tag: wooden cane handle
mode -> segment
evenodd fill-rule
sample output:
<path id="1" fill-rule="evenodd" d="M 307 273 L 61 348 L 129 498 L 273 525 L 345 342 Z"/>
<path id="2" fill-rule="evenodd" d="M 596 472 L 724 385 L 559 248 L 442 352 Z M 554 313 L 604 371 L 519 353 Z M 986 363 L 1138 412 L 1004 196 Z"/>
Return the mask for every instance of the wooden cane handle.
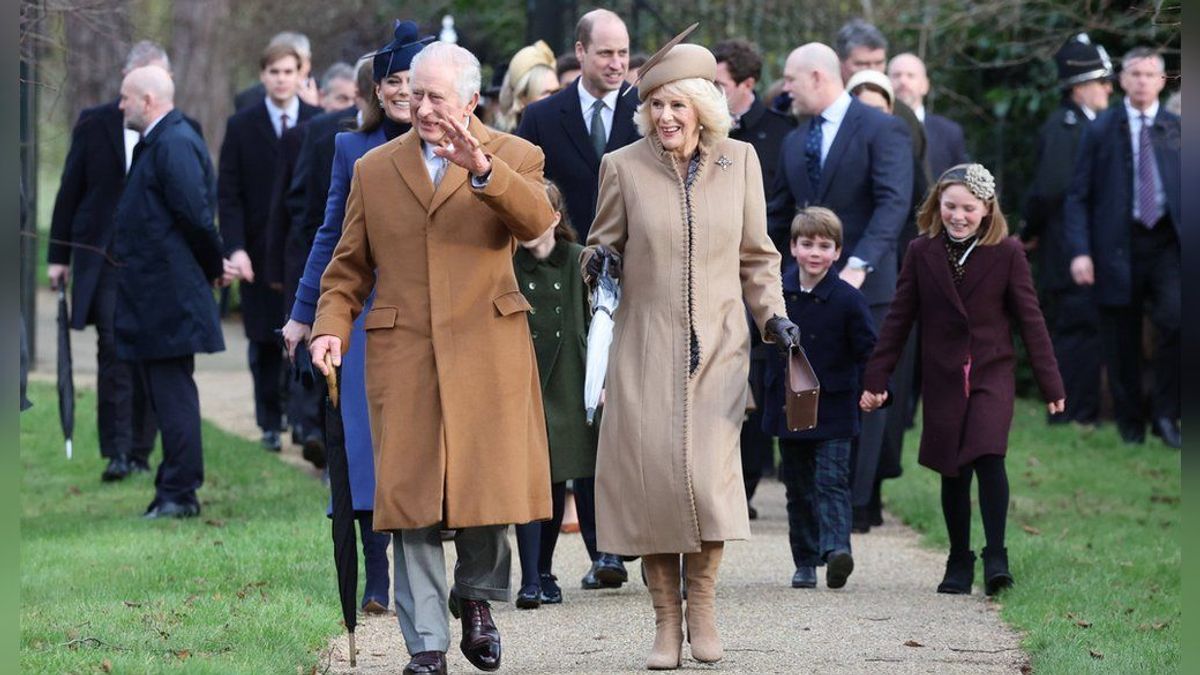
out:
<path id="1" fill-rule="evenodd" d="M 324 361 L 327 372 L 325 376 L 327 384 L 330 401 L 335 408 L 339 407 L 339 397 L 338 384 L 336 372 L 333 362 L 332 353 L 326 352 L 324 356 Z"/>

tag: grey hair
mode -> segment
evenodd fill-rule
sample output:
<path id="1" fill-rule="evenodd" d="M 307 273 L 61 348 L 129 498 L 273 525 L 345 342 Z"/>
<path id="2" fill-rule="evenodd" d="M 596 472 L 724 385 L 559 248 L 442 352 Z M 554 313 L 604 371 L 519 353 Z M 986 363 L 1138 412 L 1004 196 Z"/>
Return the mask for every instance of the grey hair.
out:
<path id="1" fill-rule="evenodd" d="M 888 48 L 887 40 L 879 29 L 873 25 L 860 18 L 856 18 L 847 23 L 840 28 L 836 36 L 835 49 L 840 59 L 845 60 L 855 48 L 865 47 L 871 50 L 882 49 L 886 52 Z"/>
<path id="2" fill-rule="evenodd" d="M 1126 52 L 1122 59 L 1122 70 L 1126 64 L 1136 60 L 1147 59 L 1153 59 L 1157 61 L 1161 69 L 1165 71 L 1165 60 L 1160 52 L 1153 48 L 1141 46 L 1133 48 Z"/>
<path id="3" fill-rule="evenodd" d="M 123 69 L 123 73 L 127 74 L 137 68 L 159 62 L 168 73 L 172 70 L 169 58 L 162 46 L 150 40 L 142 40 L 133 45 L 128 54 Z"/>
<path id="4" fill-rule="evenodd" d="M 269 42 L 268 47 L 280 44 L 290 46 L 306 61 L 311 61 L 311 46 L 309 38 L 303 33 L 291 31 L 285 31 L 276 34 Z"/>
<path id="5" fill-rule="evenodd" d="M 341 79 L 349 81 L 353 83 L 356 82 L 356 71 L 352 66 L 344 62 L 337 62 L 330 66 L 322 75 L 319 86 L 319 90 L 323 93 L 328 91 L 330 84 L 335 80 Z"/>
<path id="6" fill-rule="evenodd" d="M 412 60 L 411 69 L 415 74 L 420 64 L 428 60 L 452 66 L 458 75 L 455 79 L 457 93 L 460 98 L 460 103 L 466 104 L 476 94 L 480 92 L 482 78 L 480 62 L 471 52 L 460 46 L 448 42 L 436 41 L 423 48 Z"/>

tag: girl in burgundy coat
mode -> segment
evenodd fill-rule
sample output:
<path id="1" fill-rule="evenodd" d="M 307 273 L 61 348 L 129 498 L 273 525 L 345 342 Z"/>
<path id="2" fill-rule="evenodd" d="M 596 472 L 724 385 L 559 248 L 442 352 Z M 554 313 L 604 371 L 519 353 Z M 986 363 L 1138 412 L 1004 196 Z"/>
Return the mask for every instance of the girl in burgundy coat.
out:
<path id="1" fill-rule="evenodd" d="M 1029 355 L 1038 384 L 1051 414 L 1063 410 L 1064 389 L 1021 244 L 1007 236 L 1007 224 L 996 202 L 993 176 L 980 164 L 963 164 L 947 170 L 932 189 L 917 218 L 921 235 L 908 246 L 893 300 L 865 374 L 860 406 L 868 412 L 886 401 L 888 381 L 915 320 L 921 323 L 923 423 L 919 462 L 942 475 L 941 501 L 951 547 L 944 578 L 937 591 L 945 593 L 971 593 L 976 558 L 970 547 L 970 486 L 973 474 L 979 478 L 979 501 L 986 539 L 983 555 L 986 594 L 991 595 L 1012 584 L 1004 541 L 1009 492 L 1004 460 L 1013 413 L 1015 356 L 1011 324 L 1017 324 Z"/>

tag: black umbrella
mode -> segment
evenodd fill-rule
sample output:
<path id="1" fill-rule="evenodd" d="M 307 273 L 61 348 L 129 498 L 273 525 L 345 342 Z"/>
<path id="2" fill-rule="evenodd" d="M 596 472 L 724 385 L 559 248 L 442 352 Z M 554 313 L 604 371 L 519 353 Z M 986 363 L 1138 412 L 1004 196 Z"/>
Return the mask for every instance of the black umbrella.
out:
<path id="1" fill-rule="evenodd" d="M 350 663 L 352 667 L 356 666 L 355 633 L 358 559 L 357 554 L 357 539 L 354 528 L 354 517 L 342 418 L 340 414 L 339 397 L 340 369 L 333 368 L 332 359 L 327 353 L 325 362 L 330 374 L 326 376 L 328 387 L 325 415 L 325 441 L 331 498 L 332 534 L 335 564 L 344 623 L 348 632 Z"/>
<path id="2" fill-rule="evenodd" d="M 57 318 L 58 330 L 57 388 L 58 392 L 60 420 L 65 440 L 65 447 L 67 458 L 73 458 L 73 436 L 75 412 L 75 399 L 71 350 L 69 316 L 66 294 L 66 285 L 61 283 L 58 292 L 58 314 Z"/>

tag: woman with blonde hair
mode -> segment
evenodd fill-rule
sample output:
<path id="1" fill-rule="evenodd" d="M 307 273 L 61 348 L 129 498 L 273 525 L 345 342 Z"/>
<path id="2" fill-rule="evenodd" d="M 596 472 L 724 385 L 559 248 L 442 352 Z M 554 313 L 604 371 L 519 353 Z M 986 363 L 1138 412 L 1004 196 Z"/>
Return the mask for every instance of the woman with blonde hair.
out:
<path id="1" fill-rule="evenodd" d="M 499 95 L 499 111 L 493 122 L 495 127 L 511 134 L 517 129 L 524 109 L 530 104 L 548 97 L 560 89 L 554 53 L 544 41 L 539 41 L 520 50 L 512 57 L 502 82 Z"/>
<path id="2" fill-rule="evenodd" d="M 724 656 L 715 620 L 715 581 L 725 541 L 747 539 L 750 531 L 740 460 L 740 429 L 746 407 L 749 335 L 745 312 L 748 306 L 766 341 L 785 347 L 799 344 L 799 329 L 787 319 L 781 291 L 780 257 L 767 234 L 765 204 L 759 162 L 751 145 L 727 138 L 731 121 L 724 96 L 714 82 L 717 64 L 709 49 L 681 43 L 679 36 L 646 62 L 640 73 L 636 121 L 643 139 L 603 157 L 596 214 L 582 258 L 585 278 L 594 280 L 606 259 L 622 286 L 622 299 L 616 313 L 596 467 L 598 547 L 604 551 L 641 557 L 656 616 L 656 636 L 646 664 L 649 669 L 672 669 L 680 666 L 683 637 L 680 563 L 684 563 L 688 591 L 686 621 L 692 659 L 713 663 Z"/>

